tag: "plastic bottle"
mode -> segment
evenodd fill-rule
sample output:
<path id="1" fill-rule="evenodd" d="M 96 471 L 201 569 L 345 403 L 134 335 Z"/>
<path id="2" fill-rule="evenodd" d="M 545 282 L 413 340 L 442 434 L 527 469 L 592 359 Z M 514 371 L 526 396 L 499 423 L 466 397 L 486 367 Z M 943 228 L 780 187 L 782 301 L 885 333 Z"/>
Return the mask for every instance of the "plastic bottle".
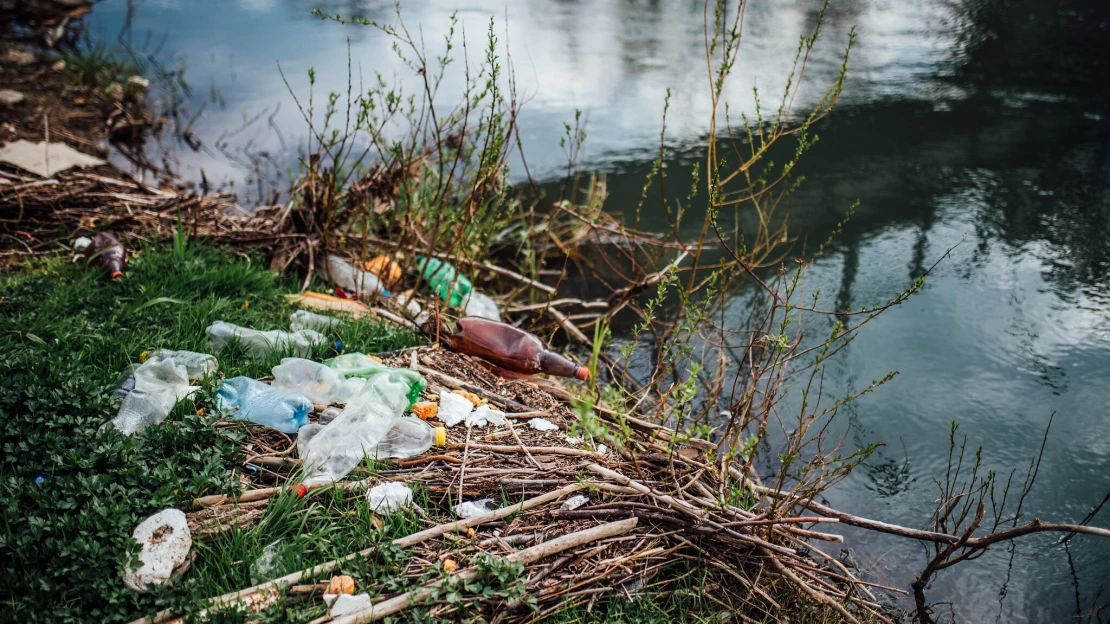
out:
<path id="1" fill-rule="evenodd" d="M 280 364 L 272 369 L 273 378 L 272 387 L 286 392 L 303 395 L 315 403 L 327 405 L 334 403 L 345 404 L 357 395 L 362 388 L 361 379 L 345 380 L 344 375 L 336 369 L 302 358 L 283 358 Z M 344 383 L 350 381 L 356 383 Z"/>
<path id="2" fill-rule="evenodd" d="M 329 254 L 326 259 L 325 274 L 328 279 L 345 290 L 357 292 L 364 299 L 385 290 L 380 279 L 373 273 L 356 268 L 347 261 L 336 254 Z"/>
<path id="3" fill-rule="evenodd" d="M 362 353 L 348 353 L 324 361 L 324 365 L 337 370 L 346 377 L 369 377 L 373 375 L 391 370 L 390 367 Z"/>
<path id="4" fill-rule="evenodd" d="M 416 267 L 424 279 L 432 289 L 438 293 L 440 297 L 452 307 L 459 307 L 464 299 L 470 292 L 473 285 L 468 278 L 458 273 L 454 266 L 436 258 L 417 257 Z"/>
<path id="5" fill-rule="evenodd" d="M 295 355 L 303 357 L 311 354 L 313 345 L 327 341 L 324 336 L 312 329 L 304 329 L 290 333 L 280 330 L 259 331 L 220 321 L 216 322 L 205 330 L 213 350 L 217 352 L 233 340 L 237 340 L 247 348 L 250 354 L 257 357 L 267 355 L 275 351 L 283 351 L 290 348 Z"/>
<path id="6" fill-rule="evenodd" d="M 171 359 L 160 359 L 147 361 L 134 369 L 134 388 L 124 397 L 117 415 L 110 424 L 126 435 L 139 432 L 149 426 L 163 422 L 177 402 L 198 389 L 196 386 L 190 386 L 187 372 L 184 366 L 177 364 Z"/>
<path id="7" fill-rule="evenodd" d="M 112 280 L 121 277 L 126 266 L 126 252 L 122 243 L 111 232 L 101 231 L 94 236 L 91 243 L 85 249 L 84 253 L 89 265 L 99 266 Z"/>
<path id="8" fill-rule="evenodd" d="M 216 372 L 218 367 L 218 362 L 214 356 L 197 352 L 180 350 L 158 349 L 150 352 L 144 352 L 139 359 L 144 362 L 154 359 L 172 359 L 175 363 L 185 367 L 190 380 L 198 380 Z"/>
<path id="9" fill-rule="evenodd" d="M 501 321 L 500 311 L 496 303 L 488 296 L 476 290 L 472 290 L 463 300 L 461 305 L 465 317 L 480 317 L 499 322 Z"/>
<path id="10" fill-rule="evenodd" d="M 290 326 L 291 330 L 295 332 L 304 329 L 309 329 L 319 331 L 326 331 L 342 323 L 342 319 L 316 313 L 306 310 L 297 310 L 291 314 L 290 318 L 291 322 Z"/>
<path id="11" fill-rule="evenodd" d="M 306 397 L 281 391 L 249 377 L 235 377 L 224 382 L 217 394 L 217 407 L 221 412 L 229 413 L 234 420 L 246 420 L 273 428 L 284 433 L 294 433 L 308 423 L 308 415 L 313 409 L 312 401 Z"/>
<path id="12" fill-rule="evenodd" d="M 576 365 L 566 358 L 549 350 L 538 337 L 510 325 L 478 317 L 465 317 L 458 320 L 458 331 L 450 337 L 455 351 L 483 358 L 509 371 L 526 374 L 544 373 L 583 380 L 588 378 L 588 368 Z"/>

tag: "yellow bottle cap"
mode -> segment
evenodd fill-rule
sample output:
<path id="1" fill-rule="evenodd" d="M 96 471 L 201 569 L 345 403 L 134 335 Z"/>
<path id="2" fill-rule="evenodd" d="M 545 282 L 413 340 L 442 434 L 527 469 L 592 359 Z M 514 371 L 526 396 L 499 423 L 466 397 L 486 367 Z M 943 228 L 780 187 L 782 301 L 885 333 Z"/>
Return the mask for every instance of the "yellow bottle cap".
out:
<path id="1" fill-rule="evenodd" d="M 446 446 L 446 431 L 445 427 L 435 427 L 434 434 L 434 444 L 438 446 Z"/>

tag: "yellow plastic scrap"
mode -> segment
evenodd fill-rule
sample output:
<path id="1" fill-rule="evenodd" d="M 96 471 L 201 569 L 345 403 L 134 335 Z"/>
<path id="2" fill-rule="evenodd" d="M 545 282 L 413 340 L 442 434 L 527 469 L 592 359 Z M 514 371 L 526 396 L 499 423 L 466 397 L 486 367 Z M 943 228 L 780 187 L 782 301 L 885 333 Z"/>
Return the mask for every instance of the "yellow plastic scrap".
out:
<path id="1" fill-rule="evenodd" d="M 351 576 L 344 575 L 340 576 L 335 576 L 330 579 L 326 593 L 333 594 L 354 594 L 355 590 L 355 584 L 354 580 Z"/>

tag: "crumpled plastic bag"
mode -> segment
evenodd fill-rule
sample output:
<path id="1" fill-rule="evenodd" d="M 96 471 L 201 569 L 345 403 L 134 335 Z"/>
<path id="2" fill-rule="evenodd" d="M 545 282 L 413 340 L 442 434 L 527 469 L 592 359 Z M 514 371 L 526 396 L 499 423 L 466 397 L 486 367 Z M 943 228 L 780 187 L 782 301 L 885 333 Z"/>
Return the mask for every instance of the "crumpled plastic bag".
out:
<path id="1" fill-rule="evenodd" d="M 371 509 L 377 513 L 384 515 L 391 515 L 401 508 L 411 506 L 413 498 L 413 493 L 410 487 L 400 482 L 387 482 L 374 486 L 368 490 L 367 495 Z"/>

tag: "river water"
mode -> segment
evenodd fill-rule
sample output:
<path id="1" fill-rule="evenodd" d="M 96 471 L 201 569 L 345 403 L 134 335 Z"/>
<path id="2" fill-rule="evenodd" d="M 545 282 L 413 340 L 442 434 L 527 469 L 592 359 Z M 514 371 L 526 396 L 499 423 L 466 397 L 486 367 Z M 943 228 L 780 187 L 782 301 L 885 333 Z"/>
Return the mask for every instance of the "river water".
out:
<path id="1" fill-rule="evenodd" d="M 833 115 L 819 126 L 820 142 L 802 161 L 805 183 L 791 205 L 791 232 L 810 240 L 823 240 L 854 200 L 861 204 L 833 250 L 810 271 L 810 290 L 820 288 L 826 309 L 880 304 L 902 289 L 966 234 L 967 238 L 931 276 L 923 292 L 873 322 L 827 371 L 826 392 L 839 397 L 895 369 L 900 373 L 891 383 L 847 408 L 851 444 L 886 443 L 876 456 L 827 496 L 832 505 L 857 514 L 917 528 L 929 519 L 946 462 L 949 421 L 958 420 L 971 446 L 982 445 L 985 466 L 1022 477 L 1040 446 L 1050 414 L 1056 414 L 1035 485 L 1023 508 L 1047 521 L 1075 521 L 1086 515 L 1110 489 L 1110 413 L 1105 383 L 1110 360 L 1110 2 L 1075 0 L 1047 3 L 1030 0 L 834 0 L 801 97 L 811 103 L 834 77 L 852 24 L 860 34 L 843 100 Z M 540 0 L 521 4 L 465 0 L 405 4 L 404 18 L 434 45 L 456 7 L 469 38 L 477 44 L 491 15 L 512 52 L 522 92 L 532 97 L 520 119 L 526 157 L 535 176 L 556 182 L 566 163 L 557 141 L 579 108 L 588 122 L 582 171 L 607 173 L 611 211 L 626 210 L 636 202 L 656 150 L 665 89 L 673 91 L 668 119 L 669 171 L 675 189 L 704 149 L 708 106 L 700 2 Z M 389 20 L 393 3 L 358 0 L 152 0 L 135 6 L 128 35 L 133 45 L 184 61 L 200 151 L 164 140 L 168 165 L 185 178 L 205 178 L 256 199 L 282 180 L 281 170 L 304 140 L 304 124 L 276 68 L 279 61 L 295 90 L 307 91 L 306 70 L 313 66 L 323 89 L 346 89 L 348 39 L 356 72 L 400 73 L 386 39 L 369 29 L 322 22 L 310 15 L 311 8 Z M 941 573 L 926 595 L 940 614 L 962 622 L 1058 622 L 1087 617 L 1110 604 L 1101 592 L 1110 580 L 1110 542 L 1080 535 L 1065 548 L 1052 535 L 1028 538 Z M 811 0 L 755 1 L 748 9 L 741 57 L 727 94 L 735 113 L 751 110 L 750 87 L 780 93 L 798 37 L 813 26 L 817 8 Z M 906 588 L 927 559 L 921 545 L 847 531 L 853 558 L 876 581 Z M 124 0 L 105 0 L 88 19 L 95 37 L 114 39 L 128 18 Z M 657 204 L 648 204 L 645 225 L 665 229 Z M 1110 510 L 1104 510 L 1092 524 L 1110 527 Z"/>

